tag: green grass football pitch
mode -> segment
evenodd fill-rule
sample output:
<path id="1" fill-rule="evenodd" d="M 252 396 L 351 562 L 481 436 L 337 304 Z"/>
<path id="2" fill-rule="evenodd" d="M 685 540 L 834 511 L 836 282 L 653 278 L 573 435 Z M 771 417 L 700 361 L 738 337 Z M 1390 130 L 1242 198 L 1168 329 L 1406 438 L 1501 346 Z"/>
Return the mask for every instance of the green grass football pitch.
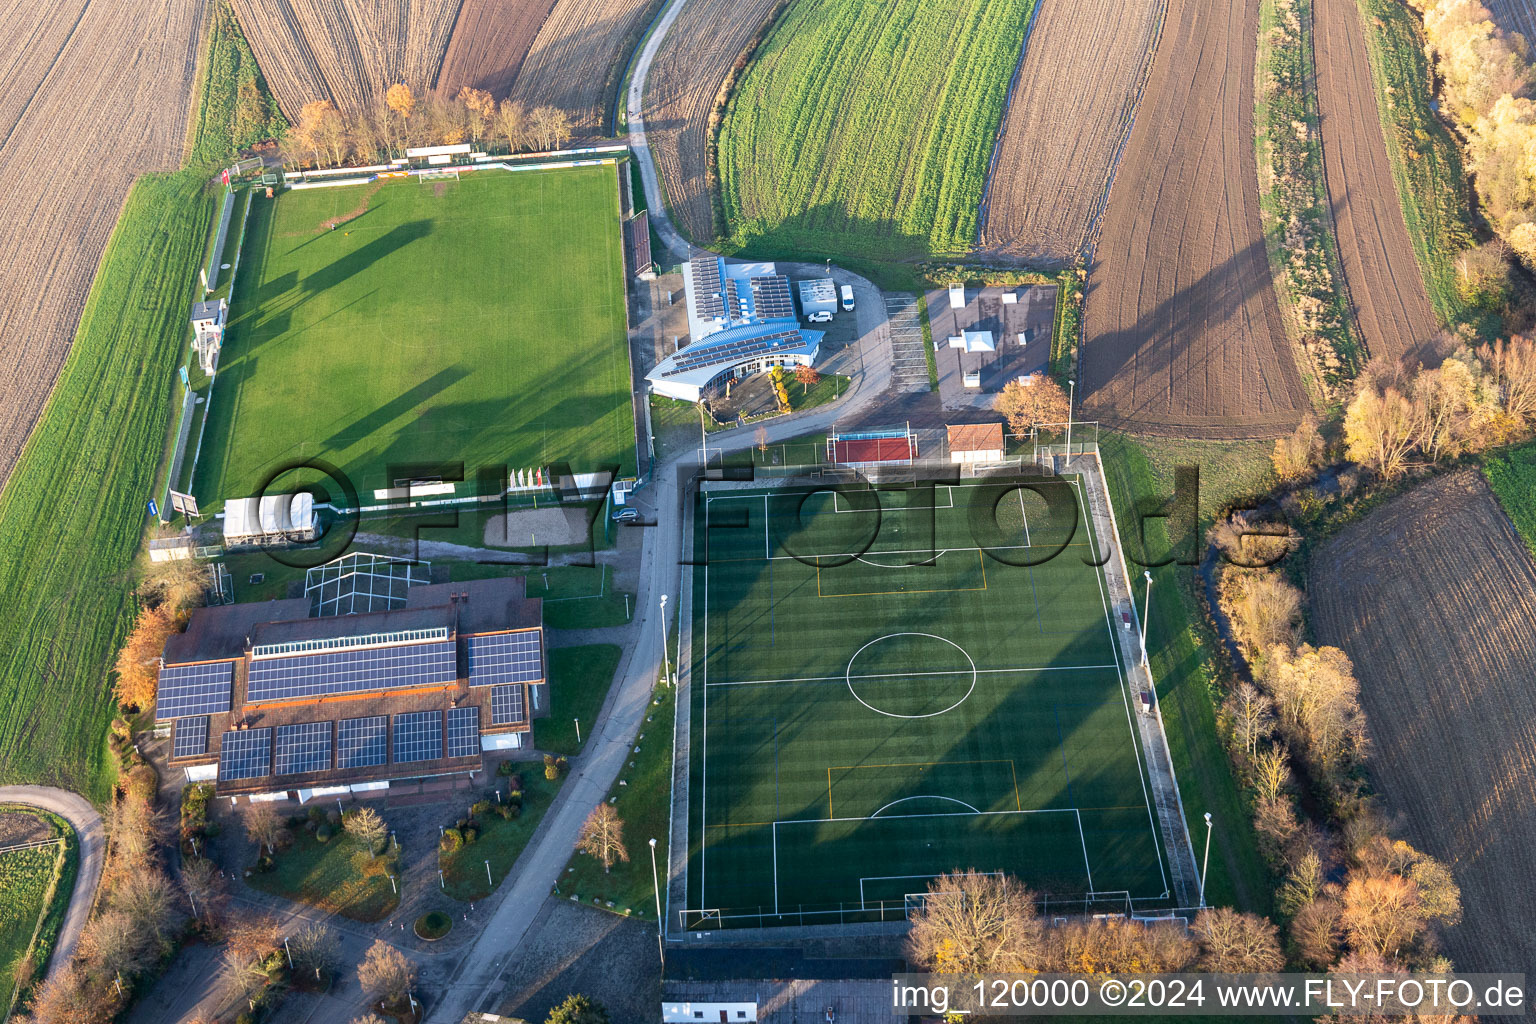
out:
<path id="1" fill-rule="evenodd" d="M 1127 896 L 1150 907 L 1169 890 L 1112 630 L 1124 628 L 1109 608 L 1098 564 L 1101 555 L 1080 512 L 1077 480 L 1037 481 L 1031 489 L 999 484 L 884 490 L 709 491 L 695 505 L 687 926 L 901 919 L 907 894 L 923 893 L 934 876 L 955 868 L 1010 873 L 1052 900 L 1096 899 L 1124 911 Z"/>
<path id="2" fill-rule="evenodd" d="M 632 474 L 635 455 L 626 341 L 625 294 L 619 200 L 613 166 L 514 173 L 484 170 L 453 181 L 388 180 L 365 185 L 285 192 L 275 200 L 255 198 L 194 487 L 205 509 L 226 499 L 257 494 L 276 470 L 315 459 L 340 468 L 366 502 L 409 466 L 460 461 L 471 487 L 482 467 L 525 469 L 566 461 L 578 472 L 616 464 Z"/>

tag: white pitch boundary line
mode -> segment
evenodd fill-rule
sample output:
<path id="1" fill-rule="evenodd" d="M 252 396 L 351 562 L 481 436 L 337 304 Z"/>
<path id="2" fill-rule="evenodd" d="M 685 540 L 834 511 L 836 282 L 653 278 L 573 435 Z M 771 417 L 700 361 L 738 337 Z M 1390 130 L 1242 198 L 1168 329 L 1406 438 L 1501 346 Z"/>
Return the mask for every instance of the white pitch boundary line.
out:
<path id="1" fill-rule="evenodd" d="M 953 485 L 935 485 L 934 490 L 941 486 L 946 490 L 949 498 L 949 504 L 944 506 L 910 506 L 887 508 L 882 505 L 872 509 L 858 508 L 849 508 L 845 509 L 837 507 L 837 495 L 842 492 L 833 491 L 834 499 L 834 514 L 853 514 L 874 512 L 885 513 L 912 511 L 933 511 L 954 509 Z M 922 488 L 900 488 L 898 489 L 875 489 L 869 492 L 877 495 L 885 493 L 893 493 L 900 491 L 920 490 Z"/>
<path id="2" fill-rule="evenodd" d="M 1094 890 L 1091 871 L 1091 867 L 1086 846 L 1086 839 L 1082 824 L 1080 809 L 1075 807 L 1073 809 L 1075 813 L 1080 836 L 1080 840 L 1085 861 L 1085 871 L 1087 875 L 1089 892 L 1093 892 Z"/>
<path id="3" fill-rule="evenodd" d="M 809 683 L 843 682 L 849 679 L 867 679 L 897 676 L 908 677 L 965 675 L 973 674 L 971 670 L 937 670 L 917 672 L 893 672 L 835 676 L 705 682 L 706 687 Z M 1050 666 L 989 669 L 977 669 L 974 674 L 1035 673 L 1105 669 L 1115 668 L 1110 664 L 1094 665 Z"/>
<path id="4" fill-rule="evenodd" d="M 704 601 L 703 612 L 704 656 L 701 667 L 704 685 L 702 697 L 701 750 L 701 772 L 700 857 L 699 872 L 700 906 L 707 906 L 705 889 L 707 882 L 706 862 L 708 837 L 707 806 L 707 742 L 708 730 L 707 726 L 708 670 L 710 651 L 708 636 L 709 576 L 709 560 L 706 556 L 704 560 Z M 706 540 L 709 535 L 709 502 L 706 498 L 704 522 Z"/>
<path id="5" fill-rule="evenodd" d="M 1129 686 L 1123 670 L 1118 638 L 1114 632 L 1104 581 L 1104 565 L 1096 567 L 1095 578 L 1100 590 L 1107 634 L 1112 651 L 1116 652 L 1115 668 L 1121 687 L 1134 760 L 1137 766 L 1148 814 L 1154 850 L 1159 851 L 1156 857 L 1165 892 L 1170 889 L 1163 860 L 1152 803 L 1141 755 L 1137 747 L 1135 726 L 1130 704 Z M 1073 481 L 1088 531 L 1092 556 L 1097 559 L 1097 540 L 1092 511 L 1079 475 Z"/>
<path id="6" fill-rule="evenodd" d="M 1027 521 L 1027 512 L 1025 507 L 1023 498 L 1024 488 L 1020 487 L 1015 490 L 1019 500 L 1025 543 L 1025 547 L 1032 547 Z"/>

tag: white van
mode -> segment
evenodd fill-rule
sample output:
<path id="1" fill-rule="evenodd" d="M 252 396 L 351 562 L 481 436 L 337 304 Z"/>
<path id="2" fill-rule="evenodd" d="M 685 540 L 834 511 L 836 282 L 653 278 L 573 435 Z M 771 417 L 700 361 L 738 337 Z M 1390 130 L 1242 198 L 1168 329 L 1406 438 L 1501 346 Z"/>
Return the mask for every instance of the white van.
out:
<path id="1" fill-rule="evenodd" d="M 854 292 L 852 286 L 846 284 L 841 286 L 841 306 L 843 311 L 853 311 L 855 308 Z"/>

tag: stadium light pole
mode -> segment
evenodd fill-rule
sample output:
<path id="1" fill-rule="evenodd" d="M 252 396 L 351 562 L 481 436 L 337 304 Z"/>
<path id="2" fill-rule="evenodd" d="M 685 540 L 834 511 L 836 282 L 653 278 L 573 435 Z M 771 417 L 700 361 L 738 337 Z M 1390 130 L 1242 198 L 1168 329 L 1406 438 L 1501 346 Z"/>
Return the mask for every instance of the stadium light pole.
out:
<path id="1" fill-rule="evenodd" d="M 1147 648 L 1147 641 L 1148 622 L 1150 615 L 1150 591 L 1153 580 L 1149 570 L 1143 570 L 1146 583 L 1146 594 L 1144 602 L 1144 611 L 1141 624 L 1141 644 L 1142 664 L 1144 668 L 1149 670 Z"/>
<path id="2" fill-rule="evenodd" d="M 1200 908 L 1206 907 L 1205 891 L 1212 827 L 1212 816 L 1211 812 L 1205 812 L 1204 819 L 1207 829 L 1207 833 L 1200 882 Z"/>
<path id="3" fill-rule="evenodd" d="M 664 594 L 660 598 L 660 612 L 662 639 L 662 650 L 664 662 L 664 681 L 665 685 L 671 686 L 671 677 L 668 647 L 668 634 L 666 610 L 668 595 Z"/>
<path id="4" fill-rule="evenodd" d="M 658 951 L 663 973 L 665 960 L 661 904 L 659 894 L 659 877 L 657 867 L 656 855 L 657 839 L 651 838 L 649 842 L 653 871 L 653 891 L 655 895 L 657 917 L 658 939 Z"/>

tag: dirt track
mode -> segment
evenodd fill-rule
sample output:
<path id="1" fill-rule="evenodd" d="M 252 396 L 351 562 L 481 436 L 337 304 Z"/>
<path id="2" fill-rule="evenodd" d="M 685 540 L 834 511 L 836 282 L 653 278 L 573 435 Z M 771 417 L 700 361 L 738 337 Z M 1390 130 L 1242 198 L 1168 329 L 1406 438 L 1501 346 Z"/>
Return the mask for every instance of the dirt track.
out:
<path id="1" fill-rule="evenodd" d="M 43 4 L 30 0 L 0 0 L 0 356 L 0 482 L 6 478 L 48 397 L 71 344 L 96 268 L 134 176 L 141 171 L 174 169 L 180 163 L 206 5 L 205 0 L 83 0 Z"/>
<path id="2" fill-rule="evenodd" d="M 447 47 L 438 81 L 439 92 L 452 96 L 464 85 L 488 90 L 499 100 L 509 92 L 529 51 L 555 0 L 464 0 Z"/>
<path id="3" fill-rule="evenodd" d="M 983 250 L 1040 264 L 1063 265 L 1077 257 L 1102 198 L 1140 96 L 1165 0 L 1096 0 L 1072 5 L 1043 0 L 1031 31 L 1009 105 L 992 171 L 980 245 Z"/>
<path id="4" fill-rule="evenodd" d="M 511 93 L 529 107 L 552 105 L 569 113 L 576 135 L 602 135 L 620 75 L 645 21 L 654 14 L 656 0 L 558 0 L 536 36 Z"/>
<path id="5" fill-rule="evenodd" d="M 647 137 L 666 193 L 668 207 L 679 229 L 695 242 L 706 244 L 714 237 L 713 206 L 707 183 L 708 122 L 715 100 L 732 66 L 774 8 L 778 0 L 689 0 L 661 45 L 647 81 L 644 108 Z"/>
<path id="6" fill-rule="evenodd" d="M 1482 478 L 1470 471 L 1426 483 L 1347 529 L 1317 552 L 1310 569 L 1313 622 L 1320 642 L 1343 647 L 1355 662 L 1373 743 L 1372 775 L 1390 814 L 1398 814 L 1411 842 L 1450 865 L 1462 890 L 1465 924 L 1451 931 L 1446 949 L 1462 971 L 1521 970 L 1536 962 L 1536 936 L 1528 919 L 1536 894 L 1536 750 L 1536 633 L 1536 565 Z"/>
<path id="7" fill-rule="evenodd" d="M 1435 337 L 1438 327 L 1407 230 L 1384 141 L 1359 10 L 1355 0 L 1313 0 L 1318 100 L 1327 184 L 1349 299 L 1369 355 L 1396 359 L 1413 352 Z"/>
<path id="8" fill-rule="evenodd" d="M 374 101 L 390 83 L 402 81 L 421 91 L 437 79 L 461 0 L 233 0 L 235 12 L 275 97 L 290 119 L 295 119 L 304 102 L 327 97 L 346 110 L 362 109 Z"/>
<path id="9" fill-rule="evenodd" d="M 1148 433 L 1194 437 L 1265 437 L 1289 431 L 1310 406 L 1280 318 L 1260 227 L 1253 129 L 1257 5 L 1171 0 L 1145 95 L 1111 193 L 1089 282 L 1082 367 L 1082 417 Z"/>

